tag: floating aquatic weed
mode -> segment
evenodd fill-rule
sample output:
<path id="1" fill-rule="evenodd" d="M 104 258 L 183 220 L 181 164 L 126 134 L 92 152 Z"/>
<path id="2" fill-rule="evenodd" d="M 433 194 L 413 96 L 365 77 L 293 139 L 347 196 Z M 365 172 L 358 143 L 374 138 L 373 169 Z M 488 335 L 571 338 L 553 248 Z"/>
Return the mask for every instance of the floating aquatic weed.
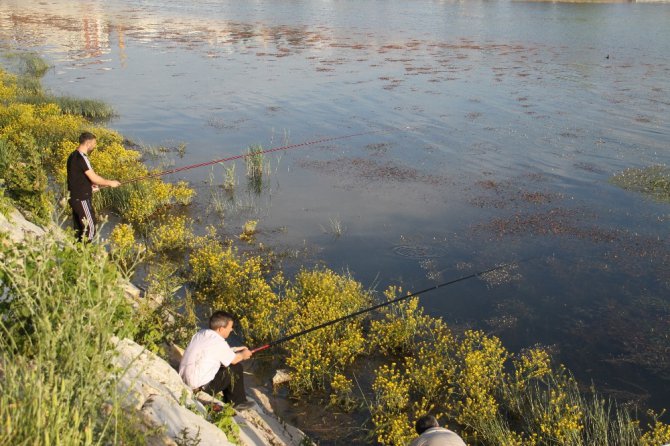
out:
<path id="1" fill-rule="evenodd" d="M 518 318 L 512 315 L 503 315 L 501 316 L 495 316 L 486 320 L 486 324 L 495 330 L 500 330 L 513 328 L 517 326 L 518 322 Z"/>
<path id="2" fill-rule="evenodd" d="M 574 166 L 574 167 L 588 172 L 595 173 L 604 173 L 604 171 L 593 164 L 585 162 L 578 162 L 572 165 Z"/>
<path id="3" fill-rule="evenodd" d="M 394 253 L 402 257 L 413 259 L 424 259 L 442 257 L 446 255 L 446 249 L 436 245 L 418 244 L 413 245 L 402 245 L 394 246 L 392 249 Z"/>
<path id="4" fill-rule="evenodd" d="M 374 154 L 378 154 L 385 153 L 391 145 L 391 144 L 386 142 L 384 143 L 375 143 L 369 144 L 364 147 L 365 149 L 373 152 Z"/>
<path id="5" fill-rule="evenodd" d="M 501 268 L 479 275 L 480 279 L 487 283 L 488 286 L 491 287 L 520 280 L 522 276 L 518 271 L 518 264 L 499 264 Z"/>
<path id="6" fill-rule="evenodd" d="M 525 324 L 534 317 L 533 311 L 523 301 L 516 299 L 506 299 L 497 303 L 495 307 L 495 314 L 486 320 L 486 324 L 495 330 L 501 330 L 515 328 L 521 323 Z"/>
<path id="7" fill-rule="evenodd" d="M 432 259 L 424 259 L 418 262 L 422 269 L 426 270 L 426 277 L 431 280 L 440 281 L 443 279 L 442 272 L 438 270 L 436 262 Z"/>
<path id="8" fill-rule="evenodd" d="M 445 256 L 447 253 L 446 248 L 436 243 L 422 243 L 423 237 L 417 236 L 409 236 L 401 235 L 400 238 L 401 244 L 397 245 L 392 248 L 393 252 L 399 256 L 417 260 L 437 258 Z M 433 238 L 434 241 L 438 239 Z"/>
<path id="9" fill-rule="evenodd" d="M 670 303 L 662 295 L 645 295 L 622 301 L 612 299 L 606 302 L 599 311 L 604 318 L 603 330 L 600 336 L 620 345 L 622 352 L 615 358 L 606 359 L 613 364 L 622 363 L 633 364 L 638 367 L 642 367 L 663 379 L 670 379 L 670 338 L 667 333 L 667 327 L 670 322 Z"/>
<path id="10" fill-rule="evenodd" d="M 518 213 L 506 218 L 495 218 L 488 223 L 476 225 L 474 231 L 487 230 L 496 234 L 500 237 L 504 236 L 525 234 L 548 235 L 570 235 L 582 238 L 589 238 L 595 241 L 610 241 L 616 238 L 616 234 L 595 228 L 581 228 L 577 226 L 584 217 L 583 212 L 577 209 L 555 208 L 545 212 L 530 214 Z"/>
<path id="11" fill-rule="evenodd" d="M 468 262 L 457 262 L 455 266 L 459 271 L 467 270 L 468 269 L 472 269 L 473 265 L 472 263 Z"/>
<path id="12" fill-rule="evenodd" d="M 423 269 L 428 270 L 435 270 L 436 266 L 435 262 L 431 259 L 424 259 L 419 262 L 419 264 Z"/>
<path id="13" fill-rule="evenodd" d="M 553 194 L 541 192 L 521 192 L 520 197 L 523 201 L 535 204 L 540 204 L 551 203 L 554 198 L 561 198 L 564 196 L 561 194 Z"/>
<path id="14" fill-rule="evenodd" d="M 538 205 L 549 204 L 564 198 L 564 194 L 549 191 L 535 190 L 527 190 L 526 188 L 529 183 L 536 183 L 543 180 L 542 175 L 532 174 L 526 174 L 518 177 L 503 181 L 498 181 L 490 179 L 478 181 L 474 184 L 485 191 L 487 195 L 475 197 L 470 199 L 470 203 L 475 206 L 483 208 L 491 208 L 524 207 L 528 205 Z"/>
<path id="15" fill-rule="evenodd" d="M 220 118 L 210 118 L 207 122 L 208 126 L 221 130 L 238 130 L 241 126 L 241 125 L 250 120 L 247 118 L 241 118 L 234 120 L 227 120 Z"/>
<path id="16" fill-rule="evenodd" d="M 413 168 L 404 166 L 393 162 L 381 162 L 374 159 L 350 157 L 341 158 L 325 161 L 315 161 L 301 160 L 300 165 L 304 168 L 309 168 L 330 174 L 343 175 L 364 181 L 410 182 L 414 182 L 436 186 L 447 184 L 446 177 L 425 173 Z"/>
<path id="17" fill-rule="evenodd" d="M 610 181 L 614 184 L 624 189 L 639 192 L 661 201 L 665 201 L 670 202 L 670 168 L 662 165 L 656 165 L 643 168 L 629 168 L 611 177 Z"/>
<path id="18" fill-rule="evenodd" d="M 518 299 L 506 299 L 499 302 L 496 306 L 496 312 L 501 315 L 511 315 L 518 319 L 529 319 L 535 317 L 532 309 L 522 301 Z"/>

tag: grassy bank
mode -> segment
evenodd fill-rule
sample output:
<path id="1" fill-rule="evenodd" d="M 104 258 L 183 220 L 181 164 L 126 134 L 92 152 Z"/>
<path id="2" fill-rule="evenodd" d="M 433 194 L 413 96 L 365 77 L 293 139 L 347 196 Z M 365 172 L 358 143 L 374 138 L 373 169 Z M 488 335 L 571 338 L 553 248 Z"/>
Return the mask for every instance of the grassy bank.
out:
<path id="1" fill-rule="evenodd" d="M 133 336 L 131 310 L 124 298 L 118 282 L 119 276 L 115 266 L 108 258 L 103 247 L 95 244 L 82 245 L 68 238 L 63 240 L 51 233 L 42 238 L 14 245 L 0 234 L 0 281 L 2 288 L 0 331 L 0 444 L 14 445 L 93 444 L 143 444 L 140 424 L 135 421 L 129 422 L 127 413 L 119 406 L 115 382 L 109 379 L 110 336 Z"/>

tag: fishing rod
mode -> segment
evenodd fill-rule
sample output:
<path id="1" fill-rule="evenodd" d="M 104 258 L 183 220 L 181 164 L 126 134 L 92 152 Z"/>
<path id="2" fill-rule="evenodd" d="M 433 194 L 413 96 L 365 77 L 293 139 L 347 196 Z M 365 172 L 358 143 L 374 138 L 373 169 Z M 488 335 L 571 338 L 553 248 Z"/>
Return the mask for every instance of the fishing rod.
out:
<path id="1" fill-rule="evenodd" d="M 308 146 L 316 144 L 351 138 L 371 134 L 398 131 L 405 130 L 403 129 L 393 128 L 395 129 L 376 130 L 356 133 L 342 136 L 330 137 L 277 147 L 256 152 L 252 152 L 209 161 L 180 167 L 153 173 L 121 182 L 121 186 L 153 178 L 211 165 L 221 163 L 232 161 L 262 154 L 266 154 L 280 151 L 284 151 Z"/>
<path id="2" fill-rule="evenodd" d="M 389 301 L 356 311 L 352 313 L 293 334 L 279 339 L 258 347 L 251 350 L 252 354 L 286 342 L 293 339 L 340 322 L 374 310 L 386 306 L 435 290 L 442 287 L 450 285 L 476 277 L 498 270 L 511 266 L 513 264 L 503 264 L 498 266 L 457 278 L 410 294 L 393 299 Z"/>

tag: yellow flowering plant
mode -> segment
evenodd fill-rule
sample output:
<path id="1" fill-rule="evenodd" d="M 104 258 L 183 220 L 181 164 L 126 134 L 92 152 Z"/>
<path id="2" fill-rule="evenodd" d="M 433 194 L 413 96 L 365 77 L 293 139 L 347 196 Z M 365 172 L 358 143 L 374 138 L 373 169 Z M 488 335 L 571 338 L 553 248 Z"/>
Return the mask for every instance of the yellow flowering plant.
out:
<path id="1" fill-rule="evenodd" d="M 425 324 L 427 320 L 419 303 L 418 296 L 380 308 L 381 318 L 372 320 L 370 330 L 370 349 L 379 351 L 384 354 L 409 354 L 416 341 L 420 338 L 421 326 Z M 402 291 L 399 287 L 389 287 L 384 293 L 385 298 L 389 301 L 397 298 Z"/>
<path id="2" fill-rule="evenodd" d="M 152 252 L 159 253 L 170 251 L 184 250 L 188 247 L 193 235 L 191 229 L 193 221 L 184 216 L 170 216 L 163 219 L 153 226 L 149 234 L 149 240 Z"/>
<path id="3" fill-rule="evenodd" d="M 332 378 L 330 384 L 331 389 L 330 398 L 329 397 L 331 406 L 337 407 L 347 412 L 351 411 L 358 405 L 356 400 L 354 397 L 352 380 L 349 379 L 344 375 L 340 373 L 335 373 Z"/>
<path id="4" fill-rule="evenodd" d="M 374 393 L 374 403 L 372 407 L 372 419 L 375 426 L 375 431 L 378 441 L 383 444 L 406 444 L 412 436 L 412 429 L 408 414 L 410 403 L 410 383 L 406 374 L 394 363 L 381 365 L 376 371 L 372 388 Z"/>
<path id="5" fill-rule="evenodd" d="M 640 446 L 653 446 L 670 444 L 670 425 L 659 420 L 660 416 L 664 413 L 657 414 L 650 410 L 649 415 L 654 422 L 650 425 L 650 429 L 640 438 Z"/>
<path id="6" fill-rule="evenodd" d="M 360 283 L 347 275 L 338 274 L 328 269 L 324 268 L 311 271 L 302 270 L 298 273 L 293 283 L 287 285 L 284 299 L 280 308 L 280 320 L 284 321 L 286 335 L 294 334 L 349 314 L 367 306 L 370 300 Z M 287 354 L 286 363 L 293 371 L 290 385 L 293 392 L 304 392 L 317 389 L 323 389 L 336 373 L 342 373 L 364 350 L 365 343 L 362 324 L 360 318 L 353 318 L 296 338 L 286 343 Z"/>
<path id="7" fill-rule="evenodd" d="M 240 240 L 250 242 L 252 241 L 256 232 L 256 228 L 258 221 L 256 220 L 248 220 L 243 224 L 242 232 L 239 236 Z"/>
<path id="8" fill-rule="evenodd" d="M 196 289 L 196 298 L 201 302 L 206 302 L 214 308 L 226 308 L 240 317 L 239 329 L 250 342 L 259 342 L 277 338 L 282 328 L 281 318 L 277 316 L 280 299 L 274 292 L 266 277 L 270 269 L 259 256 L 249 255 L 240 255 L 236 249 L 225 245 L 211 236 L 198 239 L 189 257 L 189 262 L 191 269 L 191 279 Z"/>
<path id="9" fill-rule="evenodd" d="M 117 224 L 110 234 L 109 242 L 110 250 L 110 254 L 112 258 L 121 272 L 126 278 L 130 279 L 135 268 L 142 260 L 146 251 L 144 245 L 137 242 L 135 238 L 135 233 L 131 225 L 127 224 Z"/>

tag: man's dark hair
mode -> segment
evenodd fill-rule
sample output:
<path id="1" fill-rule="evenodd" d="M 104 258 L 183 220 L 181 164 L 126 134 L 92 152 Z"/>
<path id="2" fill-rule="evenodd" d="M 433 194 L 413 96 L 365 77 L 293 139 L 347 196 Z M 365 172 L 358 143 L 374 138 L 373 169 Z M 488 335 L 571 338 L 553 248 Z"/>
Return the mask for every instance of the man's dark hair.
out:
<path id="1" fill-rule="evenodd" d="M 439 424 L 435 417 L 431 415 L 425 415 L 416 420 L 415 427 L 416 432 L 420 435 L 425 431 L 431 428 L 435 427 L 439 427 Z"/>
<path id="2" fill-rule="evenodd" d="M 209 327 L 212 331 L 222 327 L 227 327 L 229 323 L 235 319 L 233 315 L 225 311 L 215 311 L 211 316 L 209 320 Z"/>
<path id="3" fill-rule="evenodd" d="M 97 139 L 95 135 L 89 132 L 83 132 L 79 137 L 79 144 L 84 144 L 86 141 L 93 140 Z"/>

